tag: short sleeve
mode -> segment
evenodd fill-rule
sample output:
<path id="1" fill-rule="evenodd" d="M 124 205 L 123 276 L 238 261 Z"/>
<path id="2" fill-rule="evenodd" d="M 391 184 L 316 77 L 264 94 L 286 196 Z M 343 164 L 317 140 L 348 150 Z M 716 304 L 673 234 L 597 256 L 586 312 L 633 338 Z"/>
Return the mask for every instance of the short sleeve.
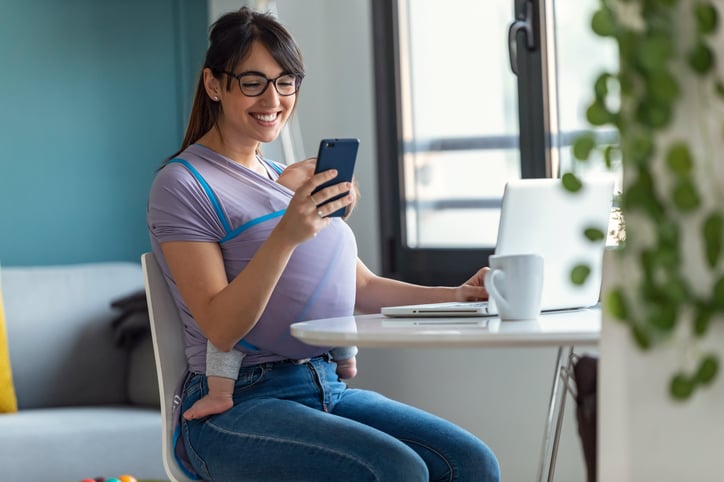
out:
<path id="1" fill-rule="evenodd" d="M 159 242 L 178 241 L 194 241 L 217 242 L 224 237 L 226 233 L 209 197 L 199 182 L 189 170 L 181 164 L 175 163 L 164 166 L 157 174 L 150 191 L 147 209 L 147 220 L 150 234 Z"/>

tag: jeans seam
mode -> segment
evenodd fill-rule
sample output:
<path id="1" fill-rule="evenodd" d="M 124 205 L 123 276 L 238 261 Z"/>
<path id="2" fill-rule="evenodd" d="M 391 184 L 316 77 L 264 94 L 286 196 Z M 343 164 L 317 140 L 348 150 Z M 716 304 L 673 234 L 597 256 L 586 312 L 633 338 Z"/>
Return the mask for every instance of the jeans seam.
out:
<path id="1" fill-rule="evenodd" d="M 293 439 L 285 439 L 259 435 L 243 434 L 235 431 L 231 431 L 207 421 L 207 425 L 212 427 L 219 432 L 229 436 L 240 437 L 248 439 L 253 439 L 278 443 L 286 443 L 314 449 L 334 454 L 341 457 L 352 461 L 365 469 L 373 476 L 375 481 L 381 482 L 380 476 L 367 464 L 363 460 L 341 451 L 308 443 L 304 443 Z"/>
<path id="2" fill-rule="evenodd" d="M 454 478 L 455 472 L 454 468 L 447 457 L 442 453 L 430 446 L 418 441 L 407 439 L 400 438 L 399 440 L 407 444 L 420 446 L 433 453 L 439 456 L 445 463 L 448 467 L 449 471 L 449 476 L 448 481 L 452 482 Z"/>
<path id="3" fill-rule="evenodd" d="M 189 422 L 185 421 L 182 421 L 182 426 L 185 436 L 184 442 L 186 446 L 186 450 L 189 456 L 189 458 L 193 457 L 194 461 L 202 467 L 203 473 L 209 475 L 209 482 L 213 482 L 213 478 L 212 478 L 207 465 L 205 461 L 198 453 L 193 446 L 191 442 Z"/>

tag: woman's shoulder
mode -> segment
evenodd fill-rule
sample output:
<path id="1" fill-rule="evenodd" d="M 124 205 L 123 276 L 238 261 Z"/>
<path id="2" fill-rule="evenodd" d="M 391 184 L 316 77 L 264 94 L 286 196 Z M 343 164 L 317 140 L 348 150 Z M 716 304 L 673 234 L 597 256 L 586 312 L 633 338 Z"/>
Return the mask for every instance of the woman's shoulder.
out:
<path id="1" fill-rule="evenodd" d="M 169 189 L 174 190 L 180 188 L 187 189 L 197 184 L 194 179 L 194 175 L 192 170 L 182 162 L 175 160 L 169 160 L 157 171 L 154 177 L 151 189 L 153 190 L 162 189 L 167 190 Z"/>

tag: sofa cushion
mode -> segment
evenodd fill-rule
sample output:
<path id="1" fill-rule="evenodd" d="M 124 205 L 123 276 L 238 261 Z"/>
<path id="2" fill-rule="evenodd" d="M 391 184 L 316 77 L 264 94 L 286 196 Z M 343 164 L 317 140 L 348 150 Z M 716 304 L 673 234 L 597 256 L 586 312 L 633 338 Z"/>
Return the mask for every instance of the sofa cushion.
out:
<path id="1" fill-rule="evenodd" d="M 2 287 L 0 282 L 0 413 L 11 413 L 17 411 L 17 402 L 13 382 L 7 343 L 7 338 L 3 306 Z"/>
<path id="2" fill-rule="evenodd" d="M 110 305 L 110 301 L 143 288 L 143 278 L 140 263 L 124 262 L 109 262 L 60 266 L 34 267 L 4 267 L 2 274 L 7 332 L 16 393 L 19 409 L 74 405 L 121 404 L 127 402 L 126 385 L 127 351 L 114 343 L 111 322 L 115 314 Z"/>
<path id="3" fill-rule="evenodd" d="M 165 479 L 161 446 L 161 417 L 159 409 L 108 406 L 97 407 L 63 408 L 22 410 L 15 414 L 0 416 L 0 480 L 9 481 L 57 482 L 78 480 L 102 476 L 109 477 L 132 473 L 137 479 Z"/>

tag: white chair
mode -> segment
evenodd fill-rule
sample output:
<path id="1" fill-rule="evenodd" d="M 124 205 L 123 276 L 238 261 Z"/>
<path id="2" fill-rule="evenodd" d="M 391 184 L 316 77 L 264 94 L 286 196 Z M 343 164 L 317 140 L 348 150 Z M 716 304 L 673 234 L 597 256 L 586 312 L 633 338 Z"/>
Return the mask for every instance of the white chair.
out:
<path id="1" fill-rule="evenodd" d="M 173 448 L 174 423 L 173 418 L 173 404 L 175 391 L 187 367 L 187 362 L 185 357 L 182 325 L 177 308 L 156 259 L 152 253 L 144 253 L 141 260 L 145 279 L 145 286 L 159 387 L 162 421 L 162 451 L 164 468 L 171 482 L 196 482 L 186 476 L 175 460 Z"/>

